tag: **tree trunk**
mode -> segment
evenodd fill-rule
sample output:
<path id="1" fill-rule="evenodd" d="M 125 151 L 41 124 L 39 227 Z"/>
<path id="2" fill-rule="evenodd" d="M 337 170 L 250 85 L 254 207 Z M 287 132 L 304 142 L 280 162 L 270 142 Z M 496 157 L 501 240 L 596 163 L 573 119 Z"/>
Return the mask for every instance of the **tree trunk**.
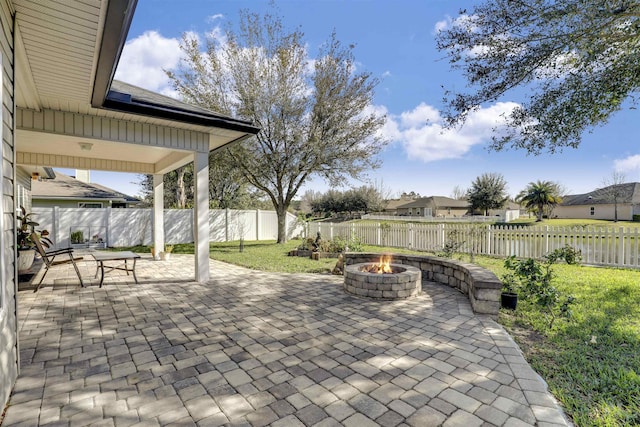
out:
<path id="1" fill-rule="evenodd" d="M 187 197 L 186 194 L 186 190 L 184 178 L 185 174 L 185 168 L 183 167 L 178 170 L 177 189 L 177 199 L 178 207 L 182 209 L 186 208 L 186 201 Z"/>
<path id="2" fill-rule="evenodd" d="M 286 220 L 286 215 L 287 211 L 286 207 L 282 206 L 276 206 L 275 209 L 276 209 L 278 229 L 278 234 L 277 243 L 286 243 L 287 239 Z"/>

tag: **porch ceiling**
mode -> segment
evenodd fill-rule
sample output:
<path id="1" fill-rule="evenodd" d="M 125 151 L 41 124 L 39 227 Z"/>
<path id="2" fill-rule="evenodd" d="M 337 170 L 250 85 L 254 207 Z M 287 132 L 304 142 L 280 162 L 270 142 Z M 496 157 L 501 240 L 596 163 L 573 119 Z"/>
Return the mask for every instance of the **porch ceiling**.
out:
<path id="1" fill-rule="evenodd" d="M 17 110 L 16 152 L 18 162 L 33 165 L 45 159 L 52 163 L 35 165 L 65 167 L 82 159 L 92 159 L 91 168 L 106 170 L 138 169 L 130 172 L 151 173 L 163 173 L 187 163 L 193 151 L 211 150 L 253 134 L 250 124 L 219 116 L 197 113 L 198 117 L 193 120 L 194 112 L 186 108 L 175 114 L 175 104 L 142 104 L 124 96 L 111 101 L 107 99 L 114 73 L 137 0 L 95 0 L 67 1 L 13 0 L 16 26 L 15 49 L 15 99 Z M 80 143 L 92 143 L 91 150 L 82 149 Z M 140 135 L 140 132 L 154 132 L 153 136 Z M 64 121 L 63 127 L 57 119 L 61 113 Z M 136 94 L 144 97 L 144 91 Z M 78 121 L 82 126 L 78 132 Z"/>

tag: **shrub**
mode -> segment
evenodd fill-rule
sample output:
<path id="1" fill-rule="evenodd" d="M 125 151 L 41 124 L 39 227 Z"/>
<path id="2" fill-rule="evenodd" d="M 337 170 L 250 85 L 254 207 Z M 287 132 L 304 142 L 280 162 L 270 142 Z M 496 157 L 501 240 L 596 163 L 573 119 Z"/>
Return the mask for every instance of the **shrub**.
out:
<path id="1" fill-rule="evenodd" d="M 79 244 L 84 243 L 84 235 L 83 231 L 79 230 L 75 231 L 73 231 L 70 236 L 70 240 L 72 244 Z"/>
<path id="2" fill-rule="evenodd" d="M 553 264 L 563 260 L 568 264 L 577 264 L 581 256 L 580 252 L 567 245 L 563 248 L 557 249 L 544 257 L 544 261 L 540 262 L 531 258 L 519 260 L 512 256 L 505 260 L 504 266 L 510 273 L 503 276 L 503 284 L 507 287 L 517 291 L 524 300 L 536 305 L 549 320 L 548 329 L 552 328 L 555 321 L 558 317 L 571 318 L 570 305 L 576 301 L 572 295 L 564 296 L 552 283 L 555 276 L 552 268 Z"/>
<path id="3" fill-rule="evenodd" d="M 456 229 L 448 232 L 446 241 L 443 246 L 442 250 L 435 254 L 439 257 L 452 258 L 455 253 L 459 251 L 459 249 L 463 246 L 465 242 L 463 241 L 460 242 L 456 241 L 457 233 Z"/>

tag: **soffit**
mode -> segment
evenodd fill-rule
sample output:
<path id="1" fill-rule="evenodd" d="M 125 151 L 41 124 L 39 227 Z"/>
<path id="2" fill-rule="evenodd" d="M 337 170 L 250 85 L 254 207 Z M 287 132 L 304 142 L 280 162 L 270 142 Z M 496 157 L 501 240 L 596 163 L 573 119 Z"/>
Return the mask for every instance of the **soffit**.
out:
<path id="1" fill-rule="evenodd" d="M 40 107 L 63 110 L 85 108 L 89 105 L 93 87 L 94 63 L 96 59 L 104 12 L 108 1 L 95 0 L 69 1 L 60 2 L 48 1 L 14 0 L 16 15 L 16 23 L 24 50 L 17 49 L 16 55 L 27 55 L 27 61 L 22 60 L 16 61 L 16 73 L 20 76 L 31 75 L 36 93 L 30 95 L 39 97 Z M 18 107 L 30 108 L 31 104 L 26 90 L 17 91 L 16 102 Z M 19 69 L 25 66 L 30 69 Z"/>

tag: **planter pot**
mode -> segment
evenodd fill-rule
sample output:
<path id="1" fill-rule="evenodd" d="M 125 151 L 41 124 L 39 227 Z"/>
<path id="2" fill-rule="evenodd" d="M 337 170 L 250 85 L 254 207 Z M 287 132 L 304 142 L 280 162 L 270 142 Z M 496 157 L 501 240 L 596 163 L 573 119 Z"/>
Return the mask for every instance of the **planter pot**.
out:
<path id="1" fill-rule="evenodd" d="M 508 309 L 515 310 L 517 305 L 518 296 L 516 293 L 508 292 L 503 292 L 501 295 L 501 306 L 504 308 Z"/>
<path id="2" fill-rule="evenodd" d="M 160 252 L 160 260 L 165 261 L 169 260 L 170 258 L 171 253 L 169 252 Z"/>
<path id="3" fill-rule="evenodd" d="M 18 252 L 17 265 L 19 273 L 27 272 L 33 264 L 35 257 L 35 249 L 19 249 Z"/>

